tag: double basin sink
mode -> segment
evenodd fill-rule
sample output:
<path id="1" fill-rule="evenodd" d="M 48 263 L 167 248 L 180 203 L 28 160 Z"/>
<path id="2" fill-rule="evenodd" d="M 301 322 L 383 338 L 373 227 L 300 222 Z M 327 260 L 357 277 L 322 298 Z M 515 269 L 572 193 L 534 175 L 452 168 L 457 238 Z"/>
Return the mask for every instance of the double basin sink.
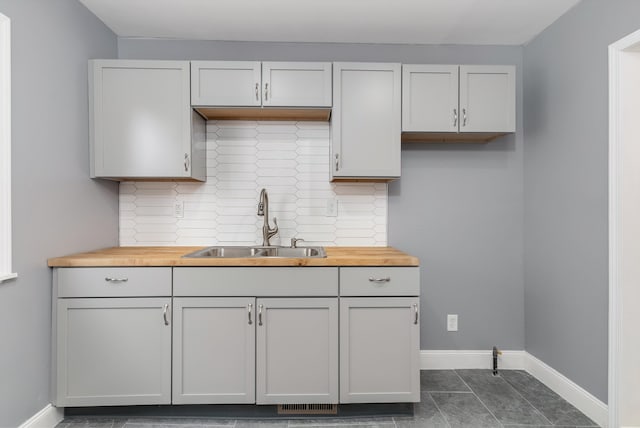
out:
<path id="1" fill-rule="evenodd" d="M 291 258 L 323 258 L 327 256 L 323 247 L 279 247 L 275 246 L 263 247 L 235 246 L 213 246 L 184 255 L 183 258 L 263 258 L 268 257 Z"/>

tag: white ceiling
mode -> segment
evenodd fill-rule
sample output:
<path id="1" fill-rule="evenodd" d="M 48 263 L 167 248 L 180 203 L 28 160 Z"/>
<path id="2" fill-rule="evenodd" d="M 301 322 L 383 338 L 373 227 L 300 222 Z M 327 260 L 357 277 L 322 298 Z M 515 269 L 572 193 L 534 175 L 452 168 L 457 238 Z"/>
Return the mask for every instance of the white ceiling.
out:
<path id="1" fill-rule="evenodd" d="M 509 45 L 524 45 L 581 0 L 79 0 L 119 36 L 212 40 L 374 43 Z"/>

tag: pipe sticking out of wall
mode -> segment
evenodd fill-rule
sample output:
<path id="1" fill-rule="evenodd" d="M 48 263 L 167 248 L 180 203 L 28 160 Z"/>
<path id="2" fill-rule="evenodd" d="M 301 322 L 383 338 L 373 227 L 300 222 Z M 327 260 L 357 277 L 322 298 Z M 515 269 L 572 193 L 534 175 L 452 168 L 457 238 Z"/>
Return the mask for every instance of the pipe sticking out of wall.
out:
<path id="1" fill-rule="evenodd" d="M 498 350 L 496 346 L 493 346 L 492 354 L 493 364 L 493 375 L 496 376 L 498 375 L 498 356 L 503 354 L 500 350 Z"/>

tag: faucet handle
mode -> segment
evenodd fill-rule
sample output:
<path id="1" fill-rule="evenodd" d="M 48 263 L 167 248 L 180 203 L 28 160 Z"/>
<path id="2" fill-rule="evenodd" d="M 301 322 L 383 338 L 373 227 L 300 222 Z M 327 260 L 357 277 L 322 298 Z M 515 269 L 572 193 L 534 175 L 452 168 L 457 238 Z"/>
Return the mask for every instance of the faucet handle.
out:
<path id="1" fill-rule="evenodd" d="M 297 243 L 301 241 L 304 241 L 304 239 L 298 238 L 291 238 L 291 247 L 293 248 L 297 248 Z"/>

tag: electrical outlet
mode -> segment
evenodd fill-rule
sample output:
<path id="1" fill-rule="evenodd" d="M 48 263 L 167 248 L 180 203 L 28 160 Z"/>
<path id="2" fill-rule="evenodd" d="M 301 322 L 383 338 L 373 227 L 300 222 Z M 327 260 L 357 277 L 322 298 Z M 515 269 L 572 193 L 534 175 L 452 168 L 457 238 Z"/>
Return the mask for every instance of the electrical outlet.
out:
<path id="1" fill-rule="evenodd" d="M 447 317 L 447 331 L 458 331 L 458 315 L 456 314 L 448 314 Z"/>
<path id="2" fill-rule="evenodd" d="M 175 203 L 175 217 L 178 218 L 183 218 L 184 216 L 184 203 L 181 201 Z"/>
<path id="3" fill-rule="evenodd" d="M 337 217 L 338 213 L 338 203 L 337 199 L 333 198 L 329 198 L 331 199 L 327 199 L 326 212 L 325 216 L 330 217 Z"/>

